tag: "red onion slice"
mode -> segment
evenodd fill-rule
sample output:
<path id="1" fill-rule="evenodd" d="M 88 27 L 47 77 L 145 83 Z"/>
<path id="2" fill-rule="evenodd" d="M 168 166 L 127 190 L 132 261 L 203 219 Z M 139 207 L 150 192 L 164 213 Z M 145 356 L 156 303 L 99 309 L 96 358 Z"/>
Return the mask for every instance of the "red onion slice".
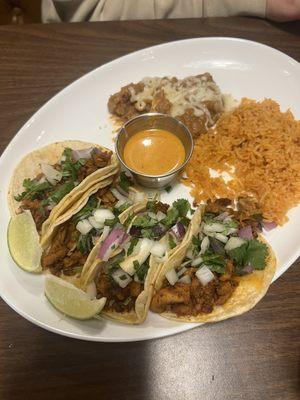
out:
<path id="1" fill-rule="evenodd" d="M 184 236 L 186 231 L 184 225 L 180 222 L 179 222 L 171 228 L 172 233 L 173 232 L 177 239 L 181 240 Z"/>
<path id="2" fill-rule="evenodd" d="M 277 223 L 275 222 L 270 222 L 263 220 L 262 223 L 262 227 L 267 231 L 269 231 L 277 227 Z"/>
<path id="3" fill-rule="evenodd" d="M 110 257 L 112 253 L 121 242 L 125 233 L 125 231 L 120 227 L 116 227 L 106 238 L 102 244 L 98 254 L 99 258 L 103 261 L 107 261 Z"/>
<path id="4" fill-rule="evenodd" d="M 238 236 L 245 239 L 249 240 L 253 239 L 253 235 L 251 226 L 249 225 L 246 226 L 242 228 L 238 231 Z"/>

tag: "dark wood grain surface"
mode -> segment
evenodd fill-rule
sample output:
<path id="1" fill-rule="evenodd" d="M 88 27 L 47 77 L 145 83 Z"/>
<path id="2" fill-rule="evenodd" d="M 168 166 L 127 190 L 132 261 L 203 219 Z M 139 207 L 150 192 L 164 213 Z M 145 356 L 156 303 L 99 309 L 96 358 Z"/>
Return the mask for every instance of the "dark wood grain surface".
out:
<path id="1" fill-rule="evenodd" d="M 299 338 L 300 318 L 300 273 L 298 260 L 270 289 L 266 296 L 255 309 L 238 318 L 199 328 L 172 337 L 145 342 L 118 344 L 108 344 L 81 342 L 52 334 L 28 323 L 0 300 L 0 399 L 40 399 L 194 399 L 223 400 L 232 399 L 295 400 L 300 398 L 299 371 L 300 342 Z M 216 19 L 95 23 L 60 25 L 30 25 L 18 27 L 0 27 L 0 151 L 2 152 L 13 136 L 32 114 L 52 96 L 72 81 L 101 64 L 132 51 L 155 44 L 185 38 L 205 36 L 236 36 L 254 40 L 273 46 L 300 61 L 300 27 L 298 22 L 281 25 L 250 18 Z"/>

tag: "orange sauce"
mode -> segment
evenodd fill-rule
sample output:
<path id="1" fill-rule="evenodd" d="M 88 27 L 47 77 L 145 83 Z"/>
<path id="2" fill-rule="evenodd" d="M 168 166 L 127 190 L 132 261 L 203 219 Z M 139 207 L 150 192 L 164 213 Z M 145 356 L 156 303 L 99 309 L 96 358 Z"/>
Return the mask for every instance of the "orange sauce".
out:
<path id="1" fill-rule="evenodd" d="M 152 175 L 160 175 L 171 171 L 182 165 L 185 159 L 185 149 L 180 139 L 172 133 L 164 130 L 156 129 L 152 129 L 150 130 L 144 130 L 137 133 L 132 136 L 125 145 L 124 150 L 124 160 L 128 167 L 137 172 Z"/>

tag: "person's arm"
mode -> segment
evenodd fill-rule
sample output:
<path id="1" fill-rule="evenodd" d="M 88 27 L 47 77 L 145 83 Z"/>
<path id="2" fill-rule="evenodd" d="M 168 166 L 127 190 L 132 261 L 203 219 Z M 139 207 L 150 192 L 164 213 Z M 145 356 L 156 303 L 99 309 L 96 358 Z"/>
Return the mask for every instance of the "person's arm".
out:
<path id="1" fill-rule="evenodd" d="M 266 15 L 267 18 L 275 21 L 282 22 L 287 21 L 296 20 L 300 19 L 300 0 L 267 0 Z"/>

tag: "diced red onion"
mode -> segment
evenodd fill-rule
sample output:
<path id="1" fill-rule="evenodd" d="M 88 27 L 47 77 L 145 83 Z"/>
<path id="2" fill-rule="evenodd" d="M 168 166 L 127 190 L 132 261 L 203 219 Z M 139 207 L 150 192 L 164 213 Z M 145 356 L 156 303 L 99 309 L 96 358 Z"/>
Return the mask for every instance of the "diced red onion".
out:
<path id="1" fill-rule="evenodd" d="M 120 240 L 120 245 L 124 245 L 125 243 L 129 241 L 130 237 L 130 235 L 129 235 L 125 232 L 121 241 Z"/>
<path id="2" fill-rule="evenodd" d="M 247 274 L 248 274 L 252 273 L 254 269 L 252 265 L 249 264 L 243 268 L 242 273 Z"/>
<path id="3" fill-rule="evenodd" d="M 165 228 L 162 224 L 159 224 L 155 225 L 152 229 L 153 233 L 155 238 L 159 238 L 160 237 L 164 234 L 166 229 Z"/>
<path id="4" fill-rule="evenodd" d="M 242 228 L 238 231 L 238 236 L 245 239 L 249 239 L 247 240 L 253 239 L 253 235 L 251 226 L 249 225 L 246 226 Z"/>
<path id="5" fill-rule="evenodd" d="M 177 238 L 177 239 L 181 240 L 184 237 L 185 233 L 185 229 L 184 225 L 180 222 L 179 222 L 171 228 L 171 230 Z"/>
<path id="6" fill-rule="evenodd" d="M 115 227 L 106 238 L 102 244 L 102 245 L 99 251 L 99 258 L 104 261 L 107 261 L 110 257 L 115 248 L 120 244 L 123 238 L 125 231 L 120 227 Z"/>
<path id="7" fill-rule="evenodd" d="M 78 150 L 73 150 L 72 153 L 72 158 L 75 160 L 73 161 L 78 161 L 80 159 L 89 159 L 91 158 L 91 154 L 93 150 L 92 146 L 91 148 L 89 148 Z"/>
<path id="8" fill-rule="evenodd" d="M 215 253 L 223 255 L 225 254 L 224 246 L 222 245 L 220 241 L 215 238 L 211 237 L 213 238 L 210 238 L 210 243 L 212 248 Z"/>
<path id="9" fill-rule="evenodd" d="M 263 220 L 262 223 L 262 227 L 267 231 L 269 231 L 277 227 L 277 223 L 275 222 L 270 222 Z"/>
<path id="10" fill-rule="evenodd" d="M 129 232 L 131 236 L 140 237 L 141 235 L 141 228 L 139 227 L 133 226 L 131 227 Z"/>

